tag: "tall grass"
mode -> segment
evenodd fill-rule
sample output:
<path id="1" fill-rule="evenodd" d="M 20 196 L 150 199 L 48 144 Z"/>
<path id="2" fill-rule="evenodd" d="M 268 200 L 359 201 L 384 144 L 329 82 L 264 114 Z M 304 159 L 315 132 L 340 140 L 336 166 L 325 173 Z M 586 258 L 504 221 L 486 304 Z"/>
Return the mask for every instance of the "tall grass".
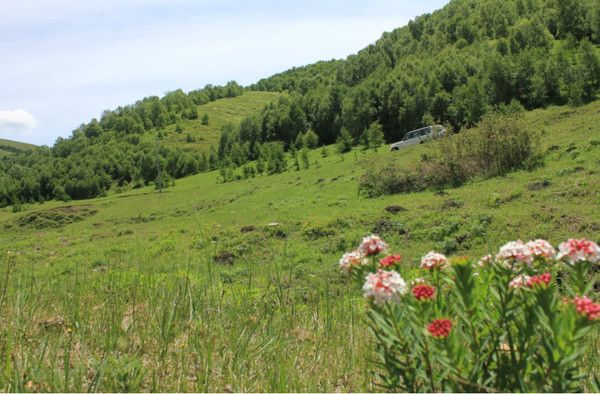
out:
<path id="1" fill-rule="evenodd" d="M 148 264 L 154 258 L 134 246 L 128 258 L 115 263 L 126 269 L 91 272 L 87 267 L 72 265 L 65 271 L 49 275 L 28 264 L 26 255 L 15 259 L 15 269 L 1 282 L 8 290 L 0 330 L 0 390 L 5 391 L 279 391 L 302 391 L 369 390 L 368 341 L 365 327 L 357 319 L 361 303 L 346 296 L 340 298 L 340 288 L 330 285 L 328 277 L 317 280 L 311 289 L 298 289 L 291 286 L 292 270 L 285 266 L 285 254 L 269 264 L 261 281 L 224 283 L 216 271 L 209 253 L 199 262 L 184 253 L 167 254 Z"/>

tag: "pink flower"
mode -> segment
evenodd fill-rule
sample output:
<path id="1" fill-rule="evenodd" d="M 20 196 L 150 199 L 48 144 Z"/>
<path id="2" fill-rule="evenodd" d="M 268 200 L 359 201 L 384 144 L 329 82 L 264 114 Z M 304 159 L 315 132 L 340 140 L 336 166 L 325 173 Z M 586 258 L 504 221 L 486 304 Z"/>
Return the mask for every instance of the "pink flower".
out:
<path id="1" fill-rule="evenodd" d="M 365 256 L 370 256 L 379 254 L 387 249 L 387 244 L 379 237 L 375 235 L 364 237 L 359 247 L 359 251 Z"/>
<path id="2" fill-rule="evenodd" d="M 345 271 L 350 272 L 354 267 L 364 265 L 368 263 L 367 259 L 364 258 L 360 252 L 356 250 L 343 255 L 339 262 L 339 267 Z"/>
<path id="3" fill-rule="evenodd" d="M 452 328 L 452 324 L 451 320 L 447 319 L 437 319 L 430 323 L 427 327 L 428 332 L 429 331 L 431 335 L 437 338 L 445 338 L 449 335 Z"/>
<path id="4" fill-rule="evenodd" d="M 402 258 L 402 256 L 398 255 L 390 255 L 380 260 L 380 265 L 383 267 L 389 267 L 401 262 Z"/>
<path id="5" fill-rule="evenodd" d="M 442 269 L 446 268 L 447 264 L 447 258 L 442 254 L 437 253 L 433 251 L 431 251 L 422 258 L 421 263 L 421 267 L 427 269 L 433 269 L 437 268 Z"/>
<path id="6" fill-rule="evenodd" d="M 527 286 L 530 287 L 548 287 L 552 280 L 552 275 L 549 273 L 544 273 L 539 275 L 535 275 L 531 277 L 527 280 Z"/>
<path id="7" fill-rule="evenodd" d="M 502 262 L 508 265 L 509 264 L 514 262 L 523 263 L 529 265 L 533 262 L 533 257 L 531 249 L 524 243 L 521 240 L 509 242 L 500 248 L 499 252 L 496 257 L 497 262 Z"/>
<path id="8" fill-rule="evenodd" d="M 379 270 L 375 273 L 371 273 L 367 275 L 363 288 L 363 293 L 366 298 L 373 299 L 375 303 L 379 304 L 390 301 L 399 301 L 401 295 L 407 294 L 407 285 L 400 275 L 395 271 L 389 271 Z"/>
<path id="9" fill-rule="evenodd" d="M 415 298 L 419 301 L 426 300 L 430 299 L 434 297 L 436 291 L 435 287 L 425 284 L 418 284 L 412 288 L 412 292 Z"/>
<path id="10" fill-rule="evenodd" d="M 576 296 L 573 301 L 575 305 L 577 313 L 583 316 L 588 318 L 590 320 L 595 320 L 600 319 L 600 304 L 594 303 L 592 300 L 585 296 L 581 297 Z"/>
<path id="11" fill-rule="evenodd" d="M 530 241 L 526 244 L 529 248 L 533 256 L 544 259 L 554 259 L 556 252 L 554 248 L 550 243 L 546 241 L 541 239 L 536 239 L 538 240 Z"/>
<path id="12" fill-rule="evenodd" d="M 488 254 L 484 256 L 477 262 L 477 266 L 480 267 L 484 267 L 492 263 L 493 259 L 492 255 L 490 254 Z"/>
<path id="13" fill-rule="evenodd" d="M 579 262 L 586 261 L 594 263 L 600 261 L 600 247 L 594 242 L 584 239 L 569 239 L 568 241 L 564 242 L 559 245 L 559 254 L 555 257 L 559 260 L 565 260 L 572 265 Z"/>
<path id="14" fill-rule="evenodd" d="M 522 275 L 519 275 L 510 281 L 512 282 L 509 283 L 509 287 L 515 289 L 527 286 L 531 278 L 529 276 L 521 274 Z"/>

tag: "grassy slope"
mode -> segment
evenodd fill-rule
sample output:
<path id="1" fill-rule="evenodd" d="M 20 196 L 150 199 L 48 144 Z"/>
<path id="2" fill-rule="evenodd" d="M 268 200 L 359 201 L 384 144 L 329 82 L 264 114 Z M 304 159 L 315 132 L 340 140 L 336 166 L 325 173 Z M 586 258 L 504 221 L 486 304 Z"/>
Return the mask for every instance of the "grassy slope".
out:
<path id="1" fill-rule="evenodd" d="M 276 100 L 281 93 L 273 92 L 246 91 L 240 96 L 232 98 L 221 99 L 198 106 L 198 119 L 181 121 L 183 130 L 180 134 L 175 132 L 176 127 L 175 123 L 164 128 L 165 138 L 163 143 L 169 146 L 182 148 L 192 151 L 208 151 L 209 147 L 217 144 L 222 126 L 229 122 L 238 123 L 245 117 L 261 110 L 269 103 Z M 201 125 L 202 118 L 206 113 L 209 117 L 209 125 Z M 194 142 L 187 142 L 186 139 L 187 134 L 191 134 L 194 138 Z M 153 139 L 155 134 L 151 133 L 145 137 Z"/>
<path id="2" fill-rule="evenodd" d="M 35 147 L 35 145 L 9 140 L 3 139 L 0 138 L 0 157 L 6 155 L 12 154 L 12 150 L 15 149 L 23 150 L 30 149 Z"/>
<path id="3" fill-rule="evenodd" d="M 10 324 L 0 327 L 1 335 L 12 335 L 15 348 L 25 354 L 16 377 L 27 373 L 38 389 L 87 390 L 89 369 L 100 370 L 91 360 L 101 361 L 104 352 L 126 354 L 142 363 L 147 372 L 142 386 L 146 389 L 181 391 L 225 390 L 229 385 L 236 391 L 294 390 L 309 391 L 367 391 L 377 389 L 370 386 L 368 334 L 360 317 L 363 311 L 359 292 L 335 269 L 338 257 L 376 227 L 407 261 L 415 263 L 424 252 L 453 243 L 459 245 L 456 253 L 479 256 L 512 239 L 544 237 L 555 244 L 570 236 L 586 236 L 600 242 L 600 135 L 595 127 L 600 121 L 600 101 L 580 108 L 555 107 L 526 114 L 530 121 L 544 131 L 545 166 L 530 172 L 519 171 L 500 178 L 476 181 L 441 195 L 429 192 L 366 199 L 357 195 L 357 178 L 364 173 L 364 160 L 416 160 L 431 147 L 423 145 L 392 153 L 382 148 L 378 154 L 354 152 L 322 158 L 319 149 L 311 153 L 311 169 L 218 185 L 216 171 L 178 180 L 176 186 L 160 194 L 147 188 L 98 199 L 71 203 L 49 202 L 15 215 L 7 209 L 0 210 L 0 226 L 13 226 L 0 234 L 0 247 L 23 252 L 11 281 L 7 311 Z M 16 218 L 69 205 L 97 209 L 97 214 L 57 229 L 17 228 Z M 65 385 L 61 356 L 69 345 L 73 368 Z M 225 252 L 235 255 L 232 266 L 214 264 L 214 255 L 226 260 Z M 383 209 L 389 205 L 400 205 L 407 210 L 394 216 Z M 590 368 L 598 369 L 599 351 L 589 353 Z M 530 183 L 547 179 L 549 186 L 530 191 Z M 116 390 L 108 376 L 96 388 Z M 49 344 L 42 362 L 38 361 L 45 340 Z M 241 232 L 243 226 L 255 226 L 255 231 Z"/>

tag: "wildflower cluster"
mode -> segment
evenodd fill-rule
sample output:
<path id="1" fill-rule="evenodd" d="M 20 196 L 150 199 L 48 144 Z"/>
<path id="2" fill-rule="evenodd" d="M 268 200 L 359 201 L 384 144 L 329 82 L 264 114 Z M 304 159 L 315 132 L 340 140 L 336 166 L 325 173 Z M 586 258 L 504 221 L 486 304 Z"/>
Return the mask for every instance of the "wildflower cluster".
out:
<path id="1" fill-rule="evenodd" d="M 442 254 L 434 252 L 435 251 L 431 251 L 422 258 L 421 263 L 421 267 L 427 269 L 444 269 L 447 265 L 447 261 L 446 257 Z"/>
<path id="2" fill-rule="evenodd" d="M 372 235 L 364 238 L 358 249 L 363 256 L 372 256 L 381 253 L 387 249 L 387 244 L 379 237 L 375 235 Z"/>
<path id="3" fill-rule="evenodd" d="M 526 245 L 529 249 L 532 256 L 543 259 L 554 259 L 556 252 L 554 248 L 550 243 L 545 240 L 538 239 L 533 241 L 529 241 Z"/>
<path id="4" fill-rule="evenodd" d="M 401 265 L 402 261 L 402 256 L 398 254 L 391 254 L 387 255 L 389 245 L 376 235 L 370 235 L 363 238 L 362 241 L 356 249 L 343 255 L 339 262 L 339 266 L 342 271 L 354 275 L 358 280 L 362 282 L 367 274 L 378 270 L 393 271 Z M 380 297 L 371 297 L 374 299 Z M 382 275 L 388 275 L 383 273 Z"/>
<path id="5" fill-rule="evenodd" d="M 583 296 L 584 297 L 575 297 L 574 302 L 576 309 L 577 313 L 591 320 L 595 320 L 600 319 L 600 304 L 594 302 L 587 297 Z"/>
<path id="6" fill-rule="evenodd" d="M 514 263 L 522 263 L 530 266 L 536 259 L 544 261 L 558 260 L 565 261 L 573 265 L 582 262 L 586 262 L 595 263 L 600 261 L 600 247 L 592 241 L 584 239 L 570 239 L 560 244 L 558 254 L 552 245 L 545 240 L 539 239 L 525 243 L 519 240 L 509 242 L 500 248 L 499 252 L 495 258 L 495 262 Z M 481 259 L 479 265 L 483 265 L 491 260 L 491 255 L 488 255 Z"/>
<path id="7" fill-rule="evenodd" d="M 488 254 L 479 259 L 476 266 L 482 268 L 487 266 L 493 262 L 493 258 L 491 254 Z"/>
<path id="8" fill-rule="evenodd" d="M 528 285 L 528 284 L 531 279 L 532 278 L 526 275 L 522 274 L 521 274 L 512 279 L 509 284 L 509 287 L 514 289 L 523 287 Z"/>
<path id="9" fill-rule="evenodd" d="M 364 267 L 370 263 L 369 258 L 377 255 L 387 250 L 387 244 L 379 237 L 375 235 L 371 235 L 364 238 L 359 246 L 356 250 L 346 253 L 342 257 L 339 262 L 339 266 L 342 270 L 350 273 L 357 271 L 360 267 Z M 401 256 L 393 255 L 382 259 L 380 263 L 381 267 L 390 267 L 397 263 L 401 260 Z"/>
<path id="10" fill-rule="evenodd" d="M 345 271 L 350 272 L 354 268 L 362 265 L 366 265 L 369 261 L 358 251 L 353 251 L 343 255 L 339 263 L 340 268 Z"/>
<path id="11" fill-rule="evenodd" d="M 531 249 L 523 241 L 519 240 L 509 242 L 500 248 L 499 252 L 496 256 L 496 261 L 507 263 L 515 262 L 527 264 L 531 264 L 533 261 L 533 255 Z"/>
<path id="12" fill-rule="evenodd" d="M 400 263 L 402 261 L 402 257 L 399 255 L 390 255 L 380 260 L 380 265 L 383 267 L 391 267 L 395 265 Z"/>
<path id="13" fill-rule="evenodd" d="M 379 270 L 375 273 L 371 273 L 367 275 L 363 289 L 364 296 L 371 299 L 380 304 L 387 301 L 400 301 L 400 296 L 406 294 L 407 290 L 407 285 L 397 272 L 393 271 L 387 271 Z"/>
<path id="14" fill-rule="evenodd" d="M 527 282 L 527 286 L 530 287 L 548 287 L 550 284 L 552 280 L 552 275 L 549 273 L 544 273 L 542 274 L 533 276 L 528 278 Z"/>
<path id="15" fill-rule="evenodd" d="M 583 239 L 569 239 L 568 241 L 564 242 L 559 245 L 559 252 L 556 259 L 568 261 L 571 265 L 585 261 L 595 263 L 600 261 L 600 247 L 595 243 L 591 241 Z"/>
<path id="16" fill-rule="evenodd" d="M 426 284 L 418 284 L 414 286 L 413 285 L 412 292 L 413 294 L 416 299 L 420 301 L 430 299 L 434 297 L 436 291 L 434 287 Z"/>
<path id="17" fill-rule="evenodd" d="M 372 235 L 365 238 L 356 250 L 343 255 L 339 268 L 354 275 L 361 284 L 363 294 L 368 303 L 367 312 L 380 356 L 380 368 L 386 372 L 378 383 L 393 391 L 582 391 L 582 373 L 576 371 L 582 364 L 579 346 L 571 345 L 574 338 L 582 338 L 590 325 L 600 320 L 600 305 L 590 298 L 589 272 L 591 265 L 600 261 L 600 247 L 590 240 L 571 239 L 559 245 L 558 252 L 547 240 L 511 241 L 502 246 L 495 255 L 489 254 L 474 262 L 464 256 L 449 258 L 432 250 L 423 256 L 418 267 L 403 261 L 400 255 L 388 253 L 389 246 L 379 237 Z M 498 350 L 510 356 L 480 358 L 484 355 L 498 354 Z M 559 276 L 562 280 L 558 286 L 555 281 Z"/>
<path id="18" fill-rule="evenodd" d="M 449 335 L 452 328 L 452 324 L 451 320 L 447 319 L 437 319 L 430 323 L 427 327 L 428 332 L 434 337 L 439 338 L 445 338 Z"/>

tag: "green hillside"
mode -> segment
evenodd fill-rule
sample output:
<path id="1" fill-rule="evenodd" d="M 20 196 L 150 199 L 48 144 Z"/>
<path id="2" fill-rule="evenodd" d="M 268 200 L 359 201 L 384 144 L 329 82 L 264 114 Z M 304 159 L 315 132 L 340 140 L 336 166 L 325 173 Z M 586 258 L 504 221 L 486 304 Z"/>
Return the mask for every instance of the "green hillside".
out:
<path id="1" fill-rule="evenodd" d="M 232 98 L 221 99 L 197 106 L 198 114 L 198 119 L 190 120 L 184 119 L 177 123 L 181 126 L 181 132 L 176 132 L 177 124 L 172 124 L 159 130 L 165 132 L 164 144 L 174 148 L 182 148 L 187 151 L 198 152 L 207 152 L 210 147 L 217 145 L 222 127 L 229 122 L 238 125 L 242 119 L 260 112 L 268 104 L 276 100 L 281 94 L 276 92 L 245 91 L 242 95 Z M 205 114 L 209 117 L 208 126 L 201 123 Z M 152 141 L 153 135 L 146 136 Z"/>
<path id="2" fill-rule="evenodd" d="M 224 87 L 209 87 L 188 94 L 178 91 L 168 93 L 161 99 L 154 97 L 146 98 L 133 105 L 104 112 L 100 120 L 93 119 L 90 123 L 79 127 L 70 138 L 59 138 L 53 147 L 26 153 L 11 147 L 4 148 L 12 155 L 5 154 L 0 161 L 0 206 L 53 199 L 64 200 L 90 198 L 104 194 L 111 189 L 125 190 L 159 182 L 168 185 L 174 179 L 217 168 L 218 162 L 215 151 L 209 149 L 217 144 L 222 128 L 227 124 L 231 128 L 239 127 L 240 119 L 259 114 L 264 107 L 283 95 L 277 92 L 259 92 L 245 91 L 235 84 L 231 83 Z M 235 91 L 229 91 L 231 86 L 236 86 Z"/>
<path id="3" fill-rule="evenodd" d="M 310 130 L 314 145 L 332 144 L 343 136 L 355 146 L 368 138 L 369 130 L 380 130 L 387 142 L 398 141 L 409 131 L 430 124 L 442 124 L 455 131 L 473 126 L 494 108 L 516 102 L 528 110 L 555 105 L 581 105 L 595 100 L 600 86 L 600 59 L 597 46 L 600 42 L 600 2 L 591 0 L 452 0 L 439 10 L 416 17 L 406 25 L 382 34 L 379 40 L 345 59 L 319 62 L 288 70 L 243 87 L 232 81 L 223 86 L 209 86 L 186 93 L 179 89 L 167 93 L 162 97 L 152 96 L 106 112 L 75 129 L 70 137 L 58 139 L 51 151 L 32 155 L 12 155 L 11 160 L 0 160 L 0 206 L 53 199 L 85 199 L 104 195 L 110 190 L 136 188 L 152 184 L 165 185 L 185 176 L 220 168 L 226 177 L 241 166 L 248 174 L 257 171 L 247 163 L 259 159 L 263 162 L 283 149 L 289 152 Z M 245 113 L 247 101 L 231 101 L 235 124 L 227 129 L 214 152 L 206 148 L 216 143 L 220 114 L 203 130 L 200 126 L 204 114 L 201 107 L 225 98 L 233 99 L 248 91 L 280 92 L 285 95 L 262 109 L 258 107 L 276 97 L 246 93 L 256 112 Z"/>
<path id="4" fill-rule="evenodd" d="M 559 106 L 527 112 L 525 120 L 543 134 L 544 165 L 531 171 L 517 171 L 501 177 L 473 181 L 460 188 L 369 198 L 358 196 L 358 179 L 371 168 L 371 161 L 396 161 L 406 165 L 431 152 L 432 144 L 423 144 L 393 153 L 382 147 L 377 153 L 354 150 L 339 157 L 330 145 L 326 158 L 320 149 L 310 151 L 310 168 L 222 184 L 216 171 L 184 178 L 162 193 L 148 187 L 91 200 L 67 203 L 51 202 L 24 206 L 25 211 L 13 214 L 10 208 L 0 210 L 1 248 L 20 253 L 10 279 L 0 338 L 8 338 L 16 361 L 5 360 L 12 373 L 0 378 L 0 387 L 21 391 L 30 380 L 32 390 L 122 391 L 116 371 L 129 371 L 140 380 L 133 390 L 180 391 L 373 391 L 371 369 L 372 347 L 362 314 L 365 307 L 352 283 L 337 271 L 337 259 L 365 235 L 374 231 L 387 239 L 409 264 L 416 264 L 424 252 L 454 244 L 453 254 L 477 256 L 492 252 L 508 240 L 546 238 L 555 245 L 571 235 L 600 241 L 600 136 L 595 128 L 600 122 L 600 100 L 578 108 Z M 584 372 L 599 371 L 598 329 L 585 344 Z M 98 381 L 90 379 L 101 371 L 105 377 Z M 396 205 L 395 214 L 385 209 Z"/>
<path id="5" fill-rule="evenodd" d="M 16 153 L 15 152 L 28 150 L 36 147 L 35 145 L 9 140 L 4 139 L 0 139 L 0 157 L 12 154 Z"/>

